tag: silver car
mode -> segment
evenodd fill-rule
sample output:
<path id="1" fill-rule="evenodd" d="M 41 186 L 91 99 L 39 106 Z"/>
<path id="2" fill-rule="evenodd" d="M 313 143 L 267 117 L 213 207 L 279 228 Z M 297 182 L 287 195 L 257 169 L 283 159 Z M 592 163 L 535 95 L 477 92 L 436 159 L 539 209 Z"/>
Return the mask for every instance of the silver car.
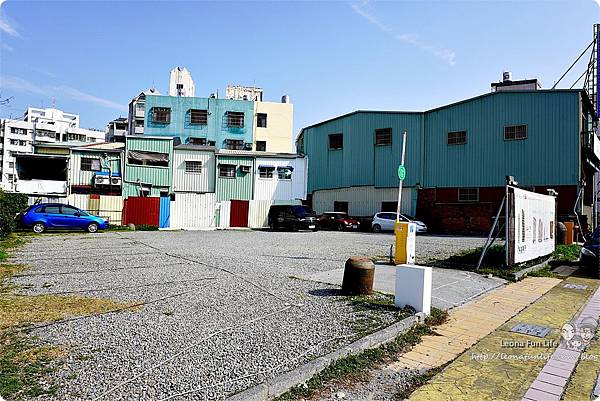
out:
<path id="1" fill-rule="evenodd" d="M 372 228 L 373 232 L 389 231 L 393 231 L 396 219 L 396 212 L 380 212 L 373 215 Z M 399 221 L 406 222 L 411 222 L 415 224 L 417 233 L 423 233 L 427 232 L 427 227 L 422 221 L 418 220 L 411 216 L 406 214 L 400 214 Z"/>

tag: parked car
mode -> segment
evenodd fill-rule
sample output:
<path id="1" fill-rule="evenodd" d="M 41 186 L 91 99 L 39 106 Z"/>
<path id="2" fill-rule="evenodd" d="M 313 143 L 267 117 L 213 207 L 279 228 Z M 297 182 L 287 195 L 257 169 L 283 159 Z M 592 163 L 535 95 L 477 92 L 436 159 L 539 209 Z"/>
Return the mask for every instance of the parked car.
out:
<path id="1" fill-rule="evenodd" d="M 306 229 L 316 231 L 319 229 L 319 224 L 316 213 L 308 208 L 307 206 L 299 205 L 271 205 L 268 216 L 268 223 L 271 230 L 284 229 L 295 231 L 302 229 Z"/>
<path id="2" fill-rule="evenodd" d="M 31 229 L 36 233 L 41 233 L 49 229 L 83 229 L 91 233 L 95 233 L 100 229 L 104 229 L 108 228 L 108 220 L 91 214 L 75 207 L 68 205 L 48 203 L 30 206 L 26 211 L 21 214 L 20 219 L 23 226 Z"/>
<path id="3" fill-rule="evenodd" d="M 373 232 L 389 231 L 393 231 L 394 229 L 396 218 L 396 213 L 392 212 L 379 212 L 374 215 L 371 225 Z M 405 222 L 410 222 L 415 223 L 416 227 L 416 233 L 422 233 L 427 232 L 427 228 L 425 224 L 421 221 L 417 220 L 411 216 L 404 214 L 400 214 L 399 220 Z"/>
<path id="4" fill-rule="evenodd" d="M 595 229 L 595 230 L 589 238 L 584 244 L 580 252 L 580 263 L 585 267 L 595 269 L 594 274 L 596 277 L 600 276 L 600 263 L 599 259 L 600 253 L 600 226 Z"/>
<path id="5" fill-rule="evenodd" d="M 328 229 L 341 231 L 348 230 L 356 230 L 360 227 L 360 222 L 356 219 L 349 217 L 347 213 L 341 212 L 324 212 L 319 218 L 319 222 L 320 228 L 324 229 Z"/>

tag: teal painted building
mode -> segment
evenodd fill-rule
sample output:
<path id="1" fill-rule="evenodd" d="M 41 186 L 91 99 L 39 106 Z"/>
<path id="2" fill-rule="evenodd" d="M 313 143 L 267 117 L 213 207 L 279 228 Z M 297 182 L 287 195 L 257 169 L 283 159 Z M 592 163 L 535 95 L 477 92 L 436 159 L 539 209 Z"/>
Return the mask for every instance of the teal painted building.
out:
<path id="1" fill-rule="evenodd" d="M 579 90 L 538 90 L 534 91 L 498 91 L 423 112 L 358 111 L 304 128 L 299 135 L 297 143 L 299 151 L 308 155 L 308 193 L 312 195 L 313 206 L 319 213 L 329 209 L 346 210 L 352 214 L 370 215 L 382 210 L 395 211 L 398 181 L 396 171 L 400 161 L 403 130 L 407 131 L 405 196 L 413 201 L 403 201 L 402 208 L 404 212 L 416 214 L 435 230 L 481 233 L 486 231 L 502 197 L 505 176 L 512 174 L 522 187 L 528 187 L 540 192 L 552 187 L 559 192 L 558 215 L 572 213 L 581 184 L 586 183 L 580 210 L 592 220 L 595 194 L 594 175 L 599 169 L 600 161 L 592 146 L 597 139 L 592 131 L 593 109 L 586 94 Z"/>
<path id="2" fill-rule="evenodd" d="M 217 201 L 242 200 L 249 200 L 253 199 L 254 163 L 254 158 L 249 155 L 223 155 L 217 154 L 216 185 L 216 193 Z"/>
<path id="3" fill-rule="evenodd" d="M 167 196 L 171 193 L 173 153 L 173 138 L 169 137 L 153 137 L 144 135 L 136 137 L 130 136 L 126 136 L 125 158 L 125 166 L 123 180 L 123 197 L 136 196 Z"/>
<path id="4" fill-rule="evenodd" d="M 254 101 L 208 98 L 163 96 L 147 95 L 145 101 L 145 122 L 144 135 L 179 138 L 182 144 L 193 143 L 214 146 L 218 149 L 227 148 L 252 149 L 254 122 Z"/>

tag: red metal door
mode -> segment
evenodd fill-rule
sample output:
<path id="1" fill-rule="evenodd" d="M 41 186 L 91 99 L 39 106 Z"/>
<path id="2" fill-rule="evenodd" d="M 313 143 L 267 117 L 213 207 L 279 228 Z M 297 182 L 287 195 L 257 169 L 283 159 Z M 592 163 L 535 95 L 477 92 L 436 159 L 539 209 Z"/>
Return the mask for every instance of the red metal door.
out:
<path id="1" fill-rule="evenodd" d="M 248 227 L 249 201 L 245 200 L 231 200 L 230 219 L 230 227 Z"/>
<path id="2" fill-rule="evenodd" d="M 126 201 L 126 207 L 125 205 L 126 212 L 124 213 L 126 221 L 122 224 L 127 224 L 132 223 L 139 226 L 141 224 L 159 227 L 160 203 L 160 197 L 129 197 Z"/>

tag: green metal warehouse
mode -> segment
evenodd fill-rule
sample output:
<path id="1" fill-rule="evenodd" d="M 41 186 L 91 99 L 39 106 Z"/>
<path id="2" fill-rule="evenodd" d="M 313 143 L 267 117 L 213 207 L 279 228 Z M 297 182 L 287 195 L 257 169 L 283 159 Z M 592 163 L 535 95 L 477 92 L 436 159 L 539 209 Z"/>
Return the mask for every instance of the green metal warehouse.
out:
<path id="1" fill-rule="evenodd" d="M 403 212 L 412 214 L 425 221 L 433 232 L 483 233 L 489 230 L 492 219 L 503 197 L 506 176 L 514 176 L 520 186 L 544 193 L 550 187 L 558 192 L 558 217 L 573 215 L 574 208 L 592 223 L 596 190 L 594 176 L 600 168 L 600 147 L 594 131 L 596 120 L 591 103 L 583 90 L 500 90 L 423 112 L 357 111 L 303 128 L 297 140 L 298 150 L 308 156 L 308 195 L 317 213 L 332 210 L 345 211 L 356 216 L 370 216 L 379 211 L 396 211 L 398 179 L 396 173 L 400 160 L 402 132 L 407 130 L 406 175 L 402 206 Z M 580 189 L 582 197 L 577 201 Z"/>

